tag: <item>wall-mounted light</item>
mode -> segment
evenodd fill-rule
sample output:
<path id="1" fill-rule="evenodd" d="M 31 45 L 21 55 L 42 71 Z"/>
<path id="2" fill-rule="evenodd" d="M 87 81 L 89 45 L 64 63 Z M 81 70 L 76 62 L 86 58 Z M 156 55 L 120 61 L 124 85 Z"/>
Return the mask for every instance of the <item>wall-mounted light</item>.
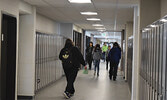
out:
<path id="1" fill-rule="evenodd" d="M 92 21 L 100 21 L 102 19 L 96 18 L 87 18 L 87 20 Z"/>
<path id="2" fill-rule="evenodd" d="M 91 0 L 67 0 L 71 3 L 91 3 Z"/>
<path id="3" fill-rule="evenodd" d="M 79 12 L 83 15 L 97 15 L 97 12 Z"/>

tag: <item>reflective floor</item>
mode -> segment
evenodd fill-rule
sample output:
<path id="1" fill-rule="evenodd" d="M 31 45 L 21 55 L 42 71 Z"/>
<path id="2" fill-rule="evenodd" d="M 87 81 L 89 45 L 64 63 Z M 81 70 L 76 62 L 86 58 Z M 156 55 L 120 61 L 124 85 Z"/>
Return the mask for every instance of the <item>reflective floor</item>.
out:
<path id="1" fill-rule="evenodd" d="M 123 80 L 123 78 L 120 71 L 117 78 L 117 81 L 113 81 L 109 80 L 108 76 L 108 72 L 109 71 L 105 70 L 105 63 L 102 62 L 100 66 L 100 73 L 99 77 L 93 75 L 94 71 L 93 70 L 89 71 L 89 74 L 87 75 L 83 74 L 82 71 L 82 69 L 78 74 L 78 76 L 75 83 L 75 87 L 76 91 L 75 95 L 71 98 L 68 100 L 130 100 L 130 93 L 128 88 L 128 84 Z M 62 79 L 56 82 L 56 83 L 41 91 L 36 95 L 35 100 L 65 100 L 63 93 L 66 83 L 66 82 L 65 78 L 62 78 Z"/>

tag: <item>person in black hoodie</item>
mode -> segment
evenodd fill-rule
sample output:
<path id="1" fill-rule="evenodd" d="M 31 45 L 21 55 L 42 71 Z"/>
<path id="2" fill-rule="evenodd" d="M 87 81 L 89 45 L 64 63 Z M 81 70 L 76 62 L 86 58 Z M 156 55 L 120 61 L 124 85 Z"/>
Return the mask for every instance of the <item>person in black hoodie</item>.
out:
<path id="1" fill-rule="evenodd" d="M 89 65 L 89 70 L 91 70 L 92 66 L 92 61 L 93 59 L 92 54 L 94 46 L 93 48 L 93 42 L 90 42 L 88 47 L 86 49 L 86 60 Z"/>
<path id="2" fill-rule="evenodd" d="M 120 48 L 118 43 L 116 41 L 113 45 L 113 47 L 110 51 L 108 55 L 108 58 L 110 62 L 110 67 L 109 76 L 110 80 L 112 80 L 112 76 L 113 76 L 113 80 L 115 81 L 117 76 L 118 65 L 121 58 L 121 48 Z"/>
<path id="3" fill-rule="evenodd" d="M 77 76 L 77 74 L 79 70 L 80 64 L 81 64 L 86 67 L 86 64 L 82 55 L 78 48 L 74 46 L 72 41 L 71 39 L 67 39 L 65 44 L 64 48 L 60 51 L 59 58 L 62 62 L 63 67 L 65 74 L 67 82 L 67 85 L 65 90 L 64 95 L 67 99 L 74 95 L 75 91 L 74 87 L 74 83 Z"/>

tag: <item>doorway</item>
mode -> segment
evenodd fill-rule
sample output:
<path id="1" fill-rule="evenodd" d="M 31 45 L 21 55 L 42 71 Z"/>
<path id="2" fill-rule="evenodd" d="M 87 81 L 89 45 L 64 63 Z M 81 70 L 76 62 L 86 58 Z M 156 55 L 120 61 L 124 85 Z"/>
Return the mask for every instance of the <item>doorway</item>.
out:
<path id="1" fill-rule="evenodd" d="M 0 76 L 0 100 L 15 100 L 15 93 L 16 71 L 16 50 L 17 32 L 17 24 L 16 18 L 3 14 L 2 17 L 2 21 L 1 25 L 2 30 L 1 39 L 1 55 Z"/>

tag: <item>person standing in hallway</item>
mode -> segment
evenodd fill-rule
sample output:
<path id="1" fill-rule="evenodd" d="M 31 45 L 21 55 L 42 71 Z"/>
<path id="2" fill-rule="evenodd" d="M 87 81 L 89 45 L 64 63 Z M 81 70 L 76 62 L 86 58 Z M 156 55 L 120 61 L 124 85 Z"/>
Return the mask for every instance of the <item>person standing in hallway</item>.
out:
<path id="1" fill-rule="evenodd" d="M 105 58 L 105 56 L 108 49 L 108 46 L 106 44 L 105 42 L 102 48 L 102 52 L 104 63 L 105 61 L 106 56 Z"/>
<path id="2" fill-rule="evenodd" d="M 89 65 L 89 70 L 91 70 L 92 66 L 92 62 L 93 58 L 92 56 L 93 48 L 93 42 L 90 42 L 88 47 L 86 49 L 86 60 Z"/>
<path id="3" fill-rule="evenodd" d="M 67 99 L 74 95 L 75 91 L 74 87 L 74 83 L 77 76 L 77 75 L 80 65 L 81 64 L 86 67 L 86 64 L 82 55 L 78 48 L 74 46 L 72 41 L 71 39 L 67 39 L 64 47 L 61 51 L 59 55 L 59 58 L 62 62 L 63 67 L 65 74 L 67 82 L 67 85 L 65 90 L 64 95 Z"/>
<path id="4" fill-rule="evenodd" d="M 109 60 L 108 59 L 108 55 L 111 49 L 111 46 L 109 44 L 108 49 L 106 53 L 106 70 L 108 70 L 108 64 Z"/>
<path id="5" fill-rule="evenodd" d="M 102 53 L 101 51 L 100 44 L 96 44 L 95 48 L 93 52 L 94 68 L 94 75 L 96 75 L 96 68 L 97 70 L 97 76 L 99 76 L 99 69 L 100 61 Z"/>
<path id="6" fill-rule="evenodd" d="M 121 48 L 120 48 L 118 43 L 116 41 L 113 45 L 113 47 L 110 51 L 108 55 L 108 56 L 110 63 L 110 67 L 109 76 L 110 80 L 112 80 L 112 76 L 114 81 L 115 81 L 117 76 L 118 65 L 121 58 Z"/>

